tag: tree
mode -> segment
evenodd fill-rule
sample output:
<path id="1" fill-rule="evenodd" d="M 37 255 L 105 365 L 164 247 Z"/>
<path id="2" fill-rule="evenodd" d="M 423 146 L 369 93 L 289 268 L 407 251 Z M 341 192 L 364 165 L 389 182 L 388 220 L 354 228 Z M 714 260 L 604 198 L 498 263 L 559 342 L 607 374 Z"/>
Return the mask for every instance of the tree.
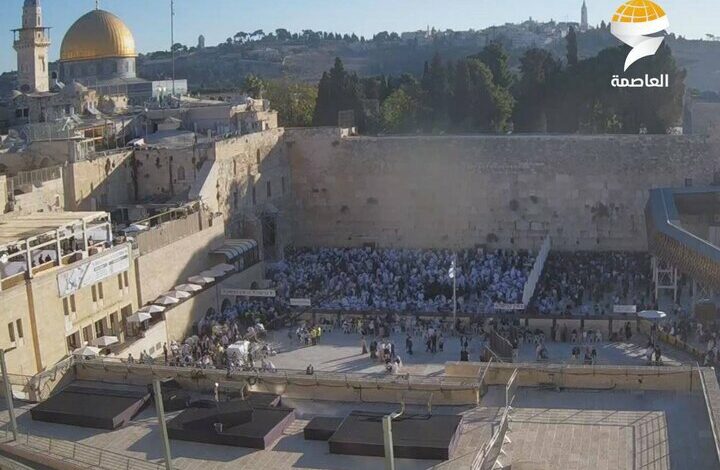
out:
<path id="1" fill-rule="evenodd" d="M 577 36 L 575 31 L 573 27 L 571 26 L 568 33 L 566 38 L 567 46 L 567 64 L 572 67 L 577 65 L 578 61 L 578 49 Z"/>
<path id="2" fill-rule="evenodd" d="M 313 114 L 318 94 L 318 90 L 316 86 L 301 83 L 293 82 L 286 78 L 278 80 L 272 80 L 266 83 L 266 90 L 265 97 L 270 100 L 272 106 L 278 113 L 279 121 L 279 125 L 283 127 L 307 127 L 312 126 Z"/>
<path id="3" fill-rule="evenodd" d="M 560 63 L 553 58 L 550 52 L 542 49 L 533 48 L 526 51 L 520 60 L 521 78 L 516 88 L 517 104 L 514 119 L 516 129 L 525 132 L 547 132 L 547 107 L 549 103 L 548 96 L 550 83 L 561 70 Z"/>
<path id="4" fill-rule="evenodd" d="M 363 128 L 363 112 L 359 88 L 359 80 L 357 75 L 348 73 L 345 69 L 341 60 L 336 57 L 334 66 L 330 71 L 323 74 L 318 87 L 318 96 L 313 116 L 313 126 L 338 126 L 338 112 L 345 110 L 354 110 L 358 127 Z"/>
<path id="5" fill-rule="evenodd" d="M 243 91 L 251 97 L 255 99 L 261 99 L 265 88 L 265 84 L 262 79 L 252 74 L 248 74 L 245 78 L 243 85 Z"/>
<path id="6" fill-rule="evenodd" d="M 288 30 L 283 28 L 280 28 L 275 30 L 275 35 L 279 41 L 283 42 L 288 41 L 292 39 L 292 35 Z"/>
<path id="7" fill-rule="evenodd" d="M 389 95 L 383 103 L 381 107 L 381 112 L 382 126 L 385 131 L 391 133 L 405 133 L 414 130 L 417 121 L 418 103 L 413 97 L 404 90 L 400 88 Z"/>
<path id="8" fill-rule="evenodd" d="M 488 66 L 493 76 L 493 80 L 495 84 L 501 87 L 508 88 L 512 85 L 513 77 L 508 67 L 508 56 L 500 42 L 492 41 L 476 56 L 471 56 L 471 58 L 476 58 Z"/>
<path id="9" fill-rule="evenodd" d="M 174 52 L 187 52 L 188 48 L 184 45 L 180 43 L 175 43 L 174 45 L 173 43 L 172 50 Z"/>
<path id="10" fill-rule="evenodd" d="M 423 83 L 427 99 L 427 105 L 430 110 L 430 118 L 427 124 L 431 127 L 427 130 L 437 129 L 439 130 L 447 127 L 449 90 L 448 83 L 447 70 L 439 53 L 436 53 L 428 66 L 426 77 L 423 78 Z"/>
<path id="11" fill-rule="evenodd" d="M 233 37 L 236 43 L 242 43 L 248 37 L 248 33 L 244 32 L 240 31 L 242 32 L 237 32 Z"/>

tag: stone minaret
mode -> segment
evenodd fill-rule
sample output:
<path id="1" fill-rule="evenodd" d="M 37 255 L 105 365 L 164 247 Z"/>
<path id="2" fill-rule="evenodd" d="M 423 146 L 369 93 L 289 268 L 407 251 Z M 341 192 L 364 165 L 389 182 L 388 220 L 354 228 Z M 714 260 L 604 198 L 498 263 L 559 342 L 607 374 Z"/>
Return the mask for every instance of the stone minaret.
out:
<path id="1" fill-rule="evenodd" d="M 40 0 L 25 0 L 23 5 L 22 28 L 14 30 L 15 35 L 14 48 L 17 52 L 18 80 L 20 91 L 27 93 L 32 92 L 45 92 L 49 90 L 49 49 L 50 43 L 49 34 L 49 28 L 43 27 L 42 22 L 42 12 Z"/>
<path id="2" fill-rule="evenodd" d="M 582 5 L 581 12 L 581 19 L 580 30 L 582 31 L 586 31 L 589 29 L 588 24 L 588 11 L 587 6 L 585 0 L 584 0 Z"/>

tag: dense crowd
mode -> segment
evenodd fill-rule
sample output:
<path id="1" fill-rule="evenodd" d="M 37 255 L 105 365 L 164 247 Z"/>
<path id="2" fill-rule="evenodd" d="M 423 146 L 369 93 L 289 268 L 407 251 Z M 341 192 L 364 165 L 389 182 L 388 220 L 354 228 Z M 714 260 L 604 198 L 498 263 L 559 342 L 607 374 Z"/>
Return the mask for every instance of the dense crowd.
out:
<path id="1" fill-rule="evenodd" d="M 524 285 L 535 258 L 526 252 L 476 249 L 454 252 L 447 250 L 379 249 L 367 248 L 331 248 L 291 249 L 287 251 L 285 260 L 272 266 L 269 271 L 269 276 L 275 284 L 280 297 L 311 298 L 315 308 L 356 311 L 371 310 L 398 312 L 406 311 L 425 312 L 447 312 L 452 310 L 453 280 L 449 274 L 452 263 L 456 258 L 456 293 L 459 312 L 470 313 L 488 311 L 494 303 L 521 303 Z"/>
<path id="2" fill-rule="evenodd" d="M 645 253 L 623 252 L 552 252 L 546 261 L 541 278 L 536 288 L 534 306 L 540 313 L 549 314 L 581 313 L 590 314 L 608 314 L 613 312 L 613 305 L 647 305 L 651 303 L 652 285 L 649 256 Z"/>

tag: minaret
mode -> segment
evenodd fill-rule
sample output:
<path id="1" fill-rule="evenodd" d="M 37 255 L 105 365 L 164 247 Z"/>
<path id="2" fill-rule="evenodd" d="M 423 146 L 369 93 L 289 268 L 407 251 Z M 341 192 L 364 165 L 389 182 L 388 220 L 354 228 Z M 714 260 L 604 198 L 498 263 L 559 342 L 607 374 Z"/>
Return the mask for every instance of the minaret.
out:
<path id="1" fill-rule="evenodd" d="M 50 44 L 49 33 L 49 28 L 43 27 L 42 22 L 42 12 L 40 0 L 25 0 L 23 5 L 22 28 L 13 30 L 15 35 L 14 48 L 17 52 L 17 58 L 18 80 L 20 91 L 25 92 L 47 92 L 49 88 L 49 48 Z"/>
<path id="2" fill-rule="evenodd" d="M 581 10 L 581 19 L 580 30 L 582 31 L 586 31 L 589 29 L 588 26 L 588 13 L 587 6 L 585 0 L 583 0 L 583 2 Z"/>

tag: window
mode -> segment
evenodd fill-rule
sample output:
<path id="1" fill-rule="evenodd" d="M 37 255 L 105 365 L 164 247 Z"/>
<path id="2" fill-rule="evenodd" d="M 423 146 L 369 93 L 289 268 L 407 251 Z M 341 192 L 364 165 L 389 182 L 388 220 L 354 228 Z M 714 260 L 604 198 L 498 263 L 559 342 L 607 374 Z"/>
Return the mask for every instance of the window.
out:
<path id="1" fill-rule="evenodd" d="M 123 276 L 124 282 L 125 287 L 128 288 L 129 286 L 129 275 L 128 271 L 124 271 L 126 272 L 123 272 Z"/>
<path id="2" fill-rule="evenodd" d="M 238 207 L 238 191 L 234 191 L 233 194 L 233 207 L 236 208 Z"/>
<path id="3" fill-rule="evenodd" d="M 183 166 L 179 166 L 177 171 L 178 177 L 176 178 L 180 181 L 185 181 L 186 177 L 186 173 L 184 168 Z"/>
<path id="4" fill-rule="evenodd" d="M 102 319 L 95 322 L 95 329 L 96 337 L 101 337 L 105 335 L 105 323 L 104 319 Z"/>
<path id="5" fill-rule="evenodd" d="M 281 179 L 281 190 L 283 195 L 285 194 L 286 190 L 286 184 L 284 175 Z"/>
<path id="6" fill-rule="evenodd" d="M 118 274 L 117 276 L 118 282 L 118 289 L 121 290 L 123 289 L 123 283 L 122 274 Z"/>
<path id="7" fill-rule="evenodd" d="M 252 200 L 254 206 L 257 202 L 256 195 L 256 189 L 254 185 L 252 188 Z"/>
<path id="8" fill-rule="evenodd" d="M 266 184 L 266 189 L 267 197 L 269 200 L 272 196 L 271 183 L 271 181 L 267 181 Z"/>
<path id="9" fill-rule="evenodd" d="M 89 325 L 83 328 L 83 340 L 87 342 L 89 342 L 93 339 L 92 332 L 92 326 Z"/>
<path id="10" fill-rule="evenodd" d="M 74 293 L 68 297 L 63 298 L 63 304 L 64 314 L 67 316 L 71 314 L 76 314 L 75 299 Z"/>
<path id="11" fill-rule="evenodd" d="M 17 336 L 22 339 L 24 336 L 23 330 L 22 321 L 23 320 L 19 319 L 17 321 L 16 319 L 16 324 Z"/>
<path id="12" fill-rule="evenodd" d="M 11 323 L 8 323 L 8 331 L 10 342 L 13 343 L 16 341 L 15 336 L 14 326 L 13 322 L 9 322 Z"/>
<path id="13" fill-rule="evenodd" d="M 97 287 L 96 285 L 92 285 L 91 288 L 92 298 L 93 302 L 97 302 L 98 298 L 97 297 Z"/>
<path id="14" fill-rule="evenodd" d="M 115 312 L 110 315 L 110 326 L 111 334 L 116 336 L 119 332 L 118 323 L 118 312 Z"/>
<path id="15" fill-rule="evenodd" d="M 261 162 L 260 150 L 258 149 L 256 153 L 256 162 L 258 167 L 260 166 Z"/>
<path id="16" fill-rule="evenodd" d="M 102 299 L 104 298 L 103 285 L 102 281 L 101 283 L 100 281 L 98 284 L 99 289 L 98 290 L 99 294 L 99 298 Z"/>

